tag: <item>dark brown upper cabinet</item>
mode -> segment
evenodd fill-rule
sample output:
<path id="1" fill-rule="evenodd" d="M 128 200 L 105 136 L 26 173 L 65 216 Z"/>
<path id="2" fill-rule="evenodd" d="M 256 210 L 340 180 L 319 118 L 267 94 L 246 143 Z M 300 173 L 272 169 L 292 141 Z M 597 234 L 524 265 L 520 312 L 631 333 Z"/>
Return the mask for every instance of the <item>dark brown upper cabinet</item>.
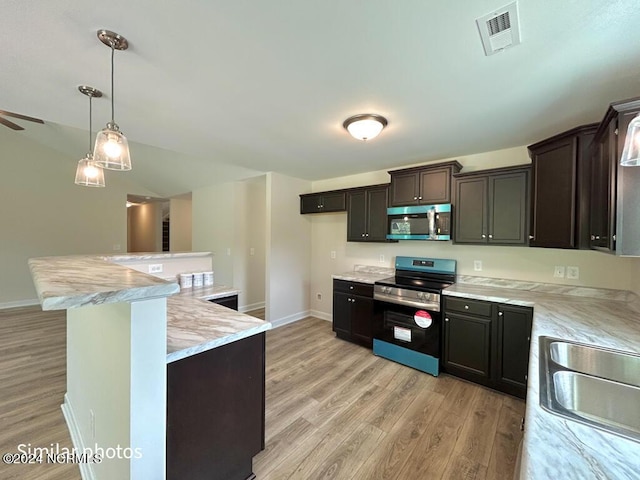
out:
<path id="1" fill-rule="evenodd" d="M 346 190 L 338 190 L 334 191 L 331 191 L 300 195 L 300 213 L 303 214 L 322 213 L 331 212 L 340 212 L 346 210 Z"/>
<path id="2" fill-rule="evenodd" d="M 455 190 L 454 201 L 454 216 L 455 222 L 454 243 L 471 244 L 520 245 L 524 246 L 528 244 L 529 194 L 529 179 L 531 168 L 528 164 L 519 166 L 455 174 L 454 179 Z"/>
<path id="3" fill-rule="evenodd" d="M 388 184 L 352 189 L 347 194 L 347 241 L 368 242 L 386 242 L 387 224 Z"/>
<path id="4" fill-rule="evenodd" d="M 591 248 L 623 255 L 640 256 L 640 222 L 637 221 L 640 202 L 640 167 L 621 167 L 619 163 L 626 137 L 628 125 L 633 118 L 640 113 L 640 97 L 611 104 L 599 125 L 592 144 L 592 167 L 590 244 Z"/>
<path id="5" fill-rule="evenodd" d="M 543 247 L 571 249 L 576 248 L 590 248 L 590 235 L 589 226 L 590 222 L 589 201 L 591 186 L 591 146 L 598 124 L 591 124 L 576 128 L 529 146 L 529 154 L 532 160 L 530 231 L 530 247 Z"/>
<path id="6" fill-rule="evenodd" d="M 399 170 L 389 171 L 391 177 L 389 205 L 394 206 L 429 205 L 436 204 L 451 203 L 451 189 L 452 175 L 462 170 L 462 165 L 456 161 L 442 163 Z"/>

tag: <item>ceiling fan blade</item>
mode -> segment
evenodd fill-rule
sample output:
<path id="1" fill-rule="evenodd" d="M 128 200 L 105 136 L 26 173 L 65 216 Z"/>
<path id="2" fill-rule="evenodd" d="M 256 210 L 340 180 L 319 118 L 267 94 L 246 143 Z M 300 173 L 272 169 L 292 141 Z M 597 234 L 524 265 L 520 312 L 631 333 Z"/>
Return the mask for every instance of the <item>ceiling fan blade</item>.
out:
<path id="1" fill-rule="evenodd" d="M 2 124 L 14 130 L 24 130 L 24 128 L 2 117 L 0 117 L 0 124 Z"/>
<path id="2" fill-rule="evenodd" d="M 2 110 L 0 110 L 0 115 L 2 115 L 20 119 L 29 121 L 37 123 L 44 124 L 44 121 L 40 119 L 24 115 L 6 111 Z"/>

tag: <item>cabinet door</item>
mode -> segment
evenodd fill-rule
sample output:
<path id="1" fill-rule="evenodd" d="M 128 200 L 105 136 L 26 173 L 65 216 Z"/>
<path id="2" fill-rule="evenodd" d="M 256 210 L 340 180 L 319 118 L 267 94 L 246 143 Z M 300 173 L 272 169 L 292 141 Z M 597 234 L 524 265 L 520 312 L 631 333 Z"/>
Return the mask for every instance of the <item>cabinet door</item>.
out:
<path id="1" fill-rule="evenodd" d="M 368 346 L 371 347 L 372 343 L 374 303 L 374 299 L 358 296 L 353 296 L 351 299 L 351 334 L 355 339 Z"/>
<path id="2" fill-rule="evenodd" d="M 342 293 L 334 292 L 333 299 L 333 331 L 340 334 L 351 335 L 351 302 L 352 296 Z"/>
<path id="3" fill-rule="evenodd" d="M 418 203 L 426 205 L 447 203 L 451 203 L 451 195 L 450 191 L 451 177 L 451 171 L 448 167 L 441 169 L 437 169 L 420 172 L 420 176 L 419 181 L 420 183 Z"/>
<path id="4" fill-rule="evenodd" d="M 487 243 L 486 229 L 487 225 L 487 191 L 488 181 L 486 177 L 473 177 L 475 178 L 456 179 L 455 209 L 454 214 L 455 221 L 454 238 L 455 243 Z"/>
<path id="5" fill-rule="evenodd" d="M 496 375 L 499 389 L 508 393 L 524 398 L 526 393 L 529 352 L 532 320 L 532 312 L 530 308 L 499 305 L 498 310 L 498 330 L 497 365 Z"/>
<path id="6" fill-rule="evenodd" d="M 346 192 L 337 192 L 335 193 L 323 193 L 321 198 L 320 211 L 325 212 L 331 212 L 346 211 Z"/>
<path id="7" fill-rule="evenodd" d="M 615 220 L 615 168 L 617 167 L 615 134 L 616 122 L 612 121 L 606 132 L 595 147 L 595 156 L 593 160 L 592 174 L 591 228 L 591 248 L 610 251 L 613 245 L 613 224 Z"/>
<path id="8" fill-rule="evenodd" d="M 321 199 L 319 195 L 312 194 L 314 195 L 304 195 L 300 197 L 300 213 L 303 214 L 317 213 L 320 211 Z"/>
<path id="9" fill-rule="evenodd" d="M 535 247 L 568 248 L 576 248 L 576 205 L 577 155 L 577 138 L 573 136 L 558 141 L 533 155 L 532 182 L 531 235 L 530 246 Z"/>
<path id="10" fill-rule="evenodd" d="M 491 337 L 491 319 L 485 319 L 446 312 L 444 326 L 445 330 L 444 337 L 444 357 L 443 362 L 446 370 L 465 378 L 485 384 L 490 383 Z"/>
<path id="11" fill-rule="evenodd" d="M 419 179 L 417 171 L 411 173 L 397 174 L 393 174 L 391 178 L 390 191 L 390 205 L 395 206 L 416 205 L 418 202 L 418 185 Z"/>
<path id="12" fill-rule="evenodd" d="M 367 227 L 366 231 L 369 236 L 366 237 L 368 241 L 386 241 L 387 227 L 387 216 L 388 190 L 387 186 L 379 188 L 366 190 L 367 200 Z"/>
<path id="13" fill-rule="evenodd" d="M 367 196 L 365 190 L 357 190 L 359 191 L 349 192 L 347 203 L 347 241 L 365 241 L 367 229 L 366 223 L 367 217 Z"/>
<path id="14" fill-rule="evenodd" d="M 528 171 L 498 175 L 489 176 L 489 214 L 488 243 L 497 244 L 528 245 L 527 231 L 528 219 Z"/>

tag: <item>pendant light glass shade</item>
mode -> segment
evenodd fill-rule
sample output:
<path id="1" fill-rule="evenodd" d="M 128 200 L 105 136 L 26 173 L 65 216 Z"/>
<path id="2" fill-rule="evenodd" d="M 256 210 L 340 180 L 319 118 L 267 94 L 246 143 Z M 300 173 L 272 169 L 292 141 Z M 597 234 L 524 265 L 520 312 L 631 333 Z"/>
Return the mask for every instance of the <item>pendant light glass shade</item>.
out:
<path id="1" fill-rule="evenodd" d="M 628 128 L 623 151 L 620 162 L 620 165 L 625 166 L 640 166 L 640 114 L 631 120 Z"/>
<path id="2" fill-rule="evenodd" d="M 96 165 L 105 169 L 123 171 L 130 171 L 132 167 L 127 139 L 120 130 L 114 119 L 114 56 L 115 50 L 126 50 L 128 47 L 127 39 L 114 32 L 106 30 L 100 30 L 96 33 L 101 42 L 111 48 L 111 121 L 107 123 L 106 128 L 97 133 L 94 149 L 94 160 Z"/>
<path id="3" fill-rule="evenodd" d="M 75 179 L 75 184 L 78 185 L 90 187 L 105 187 L 105 181 L 103 168 L 97 167 L 90 152 L 85 157 L 78 162 Z"/>
<path id="4" fill-rule="evenodd" d="M 132 169 L 127 138 L 119 131 L 118 125 L 113 123 L 108 123 L 106 128 L 97 133 L 94 149 L 94 160 L 96 164 L 102 168 L 112 170 L 127 171 Z"/>
<path id="5" fill-rule="evenodd" d="M 354 138 L 364 141 L 372 139 L 379 135 L 382 130 L 387 126 L 387 120 L 383 117 L 376 114 L 359 114 L 351 117 L 344 121 L 343 126 Z"/>

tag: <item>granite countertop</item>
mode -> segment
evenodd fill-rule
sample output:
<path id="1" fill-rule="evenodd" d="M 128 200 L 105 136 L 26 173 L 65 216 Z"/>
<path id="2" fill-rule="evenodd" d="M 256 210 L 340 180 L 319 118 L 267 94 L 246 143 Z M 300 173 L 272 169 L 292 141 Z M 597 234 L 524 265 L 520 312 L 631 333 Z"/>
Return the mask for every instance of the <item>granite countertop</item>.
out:
<path id="1" fill-rule="evenodd" d="M 338 274 L 333 274 L 331 278 L 348 281 L 372 284 L 379 280 L 395 275 L 395 269 L 391 268 L 362 265 L 355 265 L 354 270 Z"/>
<path id="2" fill-rule="evenodd" d="M 569 420 L 542 409 L 539 399 L 539 336 L 548 336 L 632 352 L 640 354 L 640 317 L 637 296 L 624 291 L 511 281 L 474 280 L 470 279 L 459 278 L 459 282 L 443 291 L 444 295 L 464 297 L 516 305 L 534 306 L 534 313 L 529 362 L 527 401 L 522 459 L 521 478 L 535 480 L 560 479 L 568 480 L 611 479 L 636 479 L 640 470 L 640 443 Z"/>
<path id="3" fill-rule="evenodd" d="M 102 255 L 99 257 L 112 262 L 151 260 L 156 259 L 188 258 L 213 256 L 211 252 L 140 252 L 138 253 L 116 254 L 108 254 Z"/>
<path id="4" fill-rule="evenodd" d="M 271 329 L 271 323 L 188 294 L 189 292 L 167 298 L 167 363 L 179 360 Z M 237 292 L 237 290 L 230 289 L 225 292 Z M 229 296 L 225 294 L 220 297 Z"/>
<path id="5" fill-rule="evenodd" d="M 177 296 L 206 300 L 209 300 L 227 297 L 237 295 L 239 296 L 240 290 L 221 284 L 215 284 L 211 286 L 193 287 L 191 288 L 181 289 Z"/>
<path id="6" fill-rule="evenodd" d="M 36 290 L 43 310 L 61 310 L 96 304 L 137 301 L 151 298 L 166 297 L 178 292 L 179 288 L 177 283 L 167 281 L 111 263 L 98 256 L 76 256 L 44 257 L 29 259 L 29 265 Z"/>

